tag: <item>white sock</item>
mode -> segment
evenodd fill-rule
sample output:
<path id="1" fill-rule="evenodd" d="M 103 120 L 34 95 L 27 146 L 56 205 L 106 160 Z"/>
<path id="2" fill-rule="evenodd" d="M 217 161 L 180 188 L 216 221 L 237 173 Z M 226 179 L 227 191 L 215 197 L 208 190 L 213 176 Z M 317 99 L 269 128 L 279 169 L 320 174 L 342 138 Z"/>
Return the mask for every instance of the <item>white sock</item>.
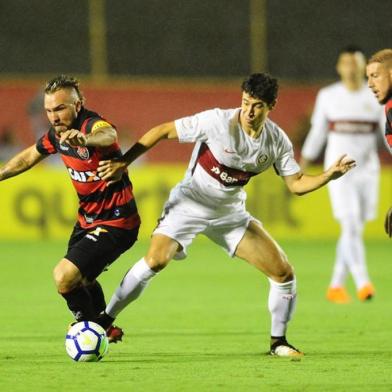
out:
<path id="1" fill-rule="evenodd" d="M 149 267 L 144 258 L 135 263 L 131 269 L 127 272 L 119 286 L 116 290 L 105 310 L 105 313 L 114 318 L 130 303 L 138 298 L 146 286 L 148 282 L 156 273 Z"/>
<path id="2" fill-rule="evenodd" d="M 268 303 L 268 307 L 271 314 L 271 336 L 278 337 L 285 336 L 288 322 L 290 320 L 295 308 L 296 300 L 296 280 L 295 278 L 291 281 L 283 283 L 278 283 L 269 278 L 270 284 L 270 289 Z"/>
<path id="3" fill-rule="evenodd" d="M 340 220 L 342 232 L 340 239 L 342 252 L 346 265 L 353 277 L 357 289 L 359 289 L 370 281 L 366 264 L 364 246 L 362 236 L 363 228 L 363 224 L 360 219 L 352 216 Z"/>
<path id="4" fill-rule="evenodd" d="M 348 272 L 347 264 L 344 258 L 344 255 L 342 243 L 341 239 L 339 239 L 338 242 L 336 249 L 336 254 L 335 263 L 331 280 L 330 287 L 344 287 L 345 285 L 346 280 Z"/>

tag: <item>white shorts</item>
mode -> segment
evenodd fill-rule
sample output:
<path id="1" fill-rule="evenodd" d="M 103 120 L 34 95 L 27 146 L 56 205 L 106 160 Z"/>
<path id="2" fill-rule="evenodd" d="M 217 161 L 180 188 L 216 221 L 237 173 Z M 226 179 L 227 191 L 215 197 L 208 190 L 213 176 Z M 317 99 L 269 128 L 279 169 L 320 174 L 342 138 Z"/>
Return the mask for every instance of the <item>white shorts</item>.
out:
<path id="1" fill-rule="evenodd" d="M 378 199 L 379 177 L 378 172 L 371 171 L 360 171 L 356 168 L 339 179 L 328 182 L 328 186 L 332 207 L 335 218 L 339 220 L 348 216 L 354 216 L 358 217 L 363 221 L 375 219 L 377 212 Z M 353 171 L 358 170 L 357 173 Z"/>
<path id="2" fill-rule="evenodd" d="M 235 256 L 236 248 L 243 237 L 250 221 L 255 221 L 262 225 L 258 220 L 253 217 L 244 208 L 236 208 L 227 213 L 217 216 L 216 210 L 212 210 L 185 197 L 169 200 L 165 205 L 163 213 L 153 234 L 163 234 L 177 241 L 183 249 L 175 255 L 175 259 L 184 259 L 187 255 L 187 247 L 190 245 L 197 234 L 203 234 L 226 250 L 231 257 Z"/>

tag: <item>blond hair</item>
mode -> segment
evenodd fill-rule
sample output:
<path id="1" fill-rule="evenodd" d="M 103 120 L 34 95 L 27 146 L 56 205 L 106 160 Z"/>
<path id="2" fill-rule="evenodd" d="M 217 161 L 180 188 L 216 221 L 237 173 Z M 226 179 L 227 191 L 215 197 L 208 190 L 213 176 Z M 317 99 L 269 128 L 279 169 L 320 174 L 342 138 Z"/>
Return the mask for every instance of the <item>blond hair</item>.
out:
<path id="1" fill-rule="evenodd" d="M 80 83 L 76 78 L 62 74 L 58 76 L 47 82 L 44 91 L 47 94 L 52 94 L 58 90 L 70 88 L 75 90 L 79 99 L 84 105 L 85 99 L 80 89 Z"/>
<path id="2" fill-rule="evenodd" d="M 384 49 L 375 53 L 369 58 L 368 63 L 369 64 L 377 62 L 386 64 L 388 66 L 392 66 L 392 49 Z"/>

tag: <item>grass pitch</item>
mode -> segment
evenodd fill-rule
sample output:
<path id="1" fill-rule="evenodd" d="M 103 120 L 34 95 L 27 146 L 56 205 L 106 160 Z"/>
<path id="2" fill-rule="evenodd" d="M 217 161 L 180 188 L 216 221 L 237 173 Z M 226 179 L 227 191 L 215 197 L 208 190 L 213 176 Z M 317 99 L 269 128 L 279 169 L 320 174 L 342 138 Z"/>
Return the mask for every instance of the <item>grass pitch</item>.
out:
<path id="1" fill-rule="evenodd" d="M 267 356 L 269 337 L 269 314 L 267 308 L 268 283 L 266 279 L 252 267 L 239 260 L 230 260 L 222 250 L 210 242 L 198 240 L 191 248 L 187 260 L 175 262 L 153 280 L 143 296 L 119 315 L 118 324 L 125 328 L 126 336 L 121 344 L 111 345 L 109 354 L 99 363 L 75 363 L 65 354 L 64 341 L 66 328 L 71 319 L 63 300 L 56 292 L 51 276 L 52 267 L 63 255 L 67 244 L 56 242 L 1 242 L 0 296 L 2 331 L 0 338 L 0 390 L 5 392 L 24 391 L 171 391 L 392 391 L 392 309 L 390 293 L 392 264 L 392 240 L 367 243 L 369 270 L 377 290 L 376 297 L 372 302 L 361 304 L 355 299 L 351 305 L 333 305 L 324 300 L 325 289 L 329 281 L 334 254 L 334 242 L 323 241 L 305 243 L 281 242 L 296 270 L 298 281 L 298 298 L 297 311 L 289 329 L 288 339 L 307 354 L 299 361 Z M 100 278 L 108 299 L 129 266 L 143 255 L 147 244 L 140 242 L 118 261 Z M 351 281 L 348 288 L 355 295 Z"/>

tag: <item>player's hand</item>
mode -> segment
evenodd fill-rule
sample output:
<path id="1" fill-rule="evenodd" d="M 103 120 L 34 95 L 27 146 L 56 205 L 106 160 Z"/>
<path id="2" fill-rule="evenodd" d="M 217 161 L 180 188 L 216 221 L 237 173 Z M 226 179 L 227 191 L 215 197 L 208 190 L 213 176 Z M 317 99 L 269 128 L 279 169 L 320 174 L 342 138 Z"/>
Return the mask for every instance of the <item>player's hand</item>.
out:
<path id="1" fill-rule="evenodd" d="M 384 226 L 386 234 L 391 238 L 392 238 L 392 206 L 388 211 L 386 215 L 385 220 Z"/>
<path id="2" fill-rule="evenodd" d="M 66 143 L 67 144 L 73 147 L 81 146 L 83 147 L 87 145 L 87 139 L 86 135 L 79 131 L 74 129 L 73 129 L 62 132 L 60 136 L 60 144 Z"/>
<path id="3" fill-rule="evenodd" d="M 348 157 L 347 154 L 343 154 L 327 171 L 327 173 L 330 179 L 333 180 L 339 178 L 353 168 L 356 167 L 356 163 L 354 159 Z"/>
<path id="4" fill-rule="evenodd" d="M 120 180 L 121 180 L 123 173 L 126 171 L 127 165 L 126 163 L 117 158 L 117 159 L 110 160 L 100 161 L 97 171 L 98 171 L 98 176 L 103 180 L 107 181 L 107 186 Z"/>

